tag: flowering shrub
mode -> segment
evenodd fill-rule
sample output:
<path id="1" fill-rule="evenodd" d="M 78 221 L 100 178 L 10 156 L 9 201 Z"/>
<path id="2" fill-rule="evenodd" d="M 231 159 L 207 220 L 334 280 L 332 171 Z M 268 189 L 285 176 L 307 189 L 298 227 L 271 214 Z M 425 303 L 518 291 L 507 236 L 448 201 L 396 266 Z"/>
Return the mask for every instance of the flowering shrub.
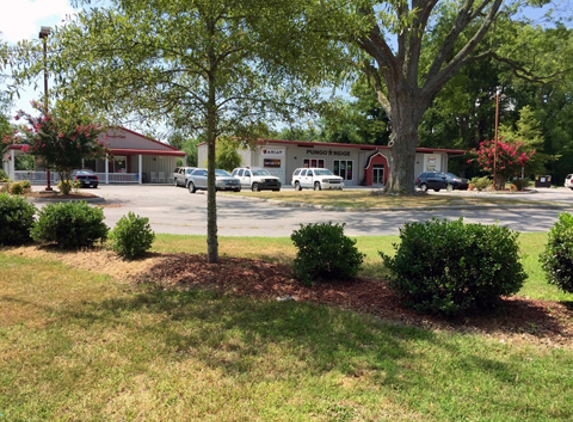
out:
<path id="1" fill-rule="evenodd" d="M 531 158 L 535 154 L 535 150 L 527 152 L 521 150 L 524 144 L 523 142 L 504 142 L 500 140 L 497 144 L 496 172 L 498 177 L 498 185 L 500 180 L 504 181 L 512 177 L 521 173 L 521 169 Z M 468 164 L 475 160 L 480 166 L 485 171 L 493 174 L 496 145 L 494 140 L 481 141 L 479 148 L 470 150 L 470 154 L 475 156 L 475 158 L 469 159 Z"/>
<path id="2" fill-rule="evenodd" d="M 26 123 L 21 129 L 3 139 L 2 143 L 25 143 L 22 150 L 35 156 L 40 157 L 44 160 L 47 166 L 54 167 L 59 174 L 61 180 L 69 180 L 71 171 L 80 167 L 83 159 L 90 159 L 104 157 L 109 151 L 105 145 L 96 139 L 103 130 L 102 124 L 93 123 L 89 117 L 76 113 L 63 111 L 58 114 L 45 111 L 39 103 L 33 101 L 33 107 L 40 112 L 40 117 L 35 117 L 21 110 L 16 113 L 15 120 L 25 119 Z M 71 186 L 64 183 L 62 193 L 68 194 Z"/>

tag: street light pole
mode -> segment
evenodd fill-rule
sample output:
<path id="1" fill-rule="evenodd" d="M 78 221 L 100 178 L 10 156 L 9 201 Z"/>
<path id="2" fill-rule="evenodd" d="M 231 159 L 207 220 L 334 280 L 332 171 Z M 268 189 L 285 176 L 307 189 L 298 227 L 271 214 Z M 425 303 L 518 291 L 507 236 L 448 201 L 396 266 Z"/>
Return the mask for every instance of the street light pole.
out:
<path id="1" fill-rule="evenodd" d="M 51 29 L 48 27 L 42 26 L 39 34 L 39 38 L 42 39 L 43 45 L 43 55 L 44 63 L 43 61 L 44 73 L 44 114 L 47 115 L 48 109 L 48 83 L 47 60 L 47 39 L 51 32 Z M 46 174 L 47 182 L 46 191 L 52 191 L 50 183 L 50 178 L 51 178 L 49 166 L 50 164 L 46 161 Z"/>
<path id="2" fill-rule="evenodd" d="M 496 105 L 495 114 L 494 137 L 494 147 L 493 170 L 493 182 L 494 190 L 497 190 L 497 166 L 498 144 L 498 132 L 499 110 L 499 90 L 496 93 Z"/>

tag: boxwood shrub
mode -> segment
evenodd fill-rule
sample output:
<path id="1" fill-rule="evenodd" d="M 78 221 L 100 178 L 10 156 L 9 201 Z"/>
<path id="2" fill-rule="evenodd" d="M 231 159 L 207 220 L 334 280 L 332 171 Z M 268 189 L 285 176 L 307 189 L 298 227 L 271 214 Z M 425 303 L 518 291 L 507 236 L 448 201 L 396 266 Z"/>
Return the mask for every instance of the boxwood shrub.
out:
<path id="1" fill-rule="evenodd" d="M 522 286 L 526 276 L 520 260 L 517 242 L 518 233 L 496 225 L 466 224 L 461 217 L 458 221 L 440 221 L 433 219 L 424 223 L 406 223 L 400 231 L 401 243 L 393 245 L 396 251 L 395 257 L 391 257 L 381 252 L 385 267 L 389 269 L 389 285 L 403 300 L 408 306 L 425 313 L 436 313 L 451 316 L 490 307 L 496 304 L 501 296 L 507 296 L 517 293 Z"/>
<path id="2" fill-rule="evenodd" d="M 60 248 L 69 249 L 84 247 L 91 247 L 97 242 L 104 242 L 107 238 L 109 228 L 103 222 L 104 216 L 103 211 L 99 208 L 91 207 L 84 201 L 79 202 L 61 202 L 44 206 L 38 213 L 38 220 L 32 229 L 31 234 L 33 239 L 39 242 L 56 243 Z"/>
<path id="3" fill-rule="evenodd" d="M 294 275 L 306 284 L 310 284 L 314 281 L 337 279 L 341 280 L 354 278 L 360 270 L 365 255 L 359 252 L 355 246 L 356 241 L 344 235 L 344 224 L 334 224 L 330 223 L 323 223 L 301 225 L 300 229 L 293 232 L 290 238 L 298 249 L 294 264 Z"/>
<path id="4" fill-rule="evenodd" d="M 35 206 L 27 202 L 26 199 L 18 196 L 11 196 L 6 193 L 0 195 L 0 245 L 20 245 L 31 241 L 30 231 L 34 223 L 34 216 L 37 210 Z"/>
<path id="5" fill-rule="evenodd" d="M 573 216 L 568 213 L 562 213 L 550 231 L 544 252 L 540 256 L 540 261 L 549 283 L 557 286 L 565 292 L 573 293 Z"/>
<path id="6" fill-rule="evenodd" d="M 115 227 L 110 233 L 111 247 L 117 254 L 127 259 L 132 259 L 144 255 L 150 249 L 155 237 L 155 235 L 149 224 L 149 219 L 136 215 L 130 211 L 127 216 L 123 216 L 117 223 Z"/>

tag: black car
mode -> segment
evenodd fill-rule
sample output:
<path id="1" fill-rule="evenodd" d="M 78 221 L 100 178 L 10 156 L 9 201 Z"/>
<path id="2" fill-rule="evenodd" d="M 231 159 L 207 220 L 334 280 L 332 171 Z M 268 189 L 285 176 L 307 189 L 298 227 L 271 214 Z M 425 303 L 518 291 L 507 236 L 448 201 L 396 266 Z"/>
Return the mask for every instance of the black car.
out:
<path id="1" fill-rule="evenodd" d="M 74 170 L 72 173 L 72 180 L 76 181 L 80 181 L 82 187 L 90 187 L 97 188 L 99 183 L 99 179 L 97 175 L 91 170 L 87 169 L 83 169 L 79 170 Z"/>
<path id="2" fill-rule="evenodd" d="M 439 172 L 422 172 L 416 180 L 416 185 L 422 192 L 426 192 L 428 189 L 432 189 L 438 193 L 441 189 L 446 189 L 447 191 L 458 190 L 467 190 L 469 185 L 469 180 L 455 175 L 451 173 Z"/>

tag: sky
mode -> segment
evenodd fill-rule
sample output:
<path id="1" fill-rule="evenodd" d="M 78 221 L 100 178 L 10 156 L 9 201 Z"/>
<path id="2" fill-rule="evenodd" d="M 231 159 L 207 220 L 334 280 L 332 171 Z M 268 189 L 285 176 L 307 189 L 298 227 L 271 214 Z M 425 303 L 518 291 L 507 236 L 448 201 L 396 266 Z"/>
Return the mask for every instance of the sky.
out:
<path id="1" fill-rule="evenodd" d="M 75 11 L 70 4 L 70 0 L 0 0 L 0 39 L 11 43 L 15 43 L 24 39 L 39 41 L 38 34 L 42 26 L 46 26 L 53 27 L 62 24 L 66 17 L 73 15 Z M 14 110 L 23 109 L 29 112 L 33 111 L 29 103 L 34 99 L 41 99 L 43 91 L 38 91 L 43 89 L 40 85 L 34 93 L 34 87 L 28 87 L 21 93 L 22 98 L 16 101 Z M 563 7 L 563 5 L 570 6 L 570 0 L 554 0 Z M 536 12 L 538 17 L 542 13 Z"/>
<path id="2" fill-rule="evenodd" d="M 61 23 L 65 16 L 74 14 L 74 10 L 70 5 L 69 0 L 0 0 L 0 38 L 5 41 L 12 42 L 16 42 L 23 39 L 37 39 L 41 26 L 48 26 L 52 27 Z"/>
<path id="3" fill-rule="evenodd" d="M 0 40 L 10 43 L 15 43 L 21 40 L 36 40 L 40 42 L 38 35 L 42 26 L 54 27 L 60 25 L 66 17 L 74 14 L 74 8 L 70 7 L 70 0 L 0 0 Z M 43 85 L 40 85 L 34 92 L 34 87 L 27 87 L 21 94 L 21 99 L 16 101 L 14 110 L 23 109 L 29 112 L 33 111 L 30 102 L 35 99 L 40 100 L 43 93 Z"/>

